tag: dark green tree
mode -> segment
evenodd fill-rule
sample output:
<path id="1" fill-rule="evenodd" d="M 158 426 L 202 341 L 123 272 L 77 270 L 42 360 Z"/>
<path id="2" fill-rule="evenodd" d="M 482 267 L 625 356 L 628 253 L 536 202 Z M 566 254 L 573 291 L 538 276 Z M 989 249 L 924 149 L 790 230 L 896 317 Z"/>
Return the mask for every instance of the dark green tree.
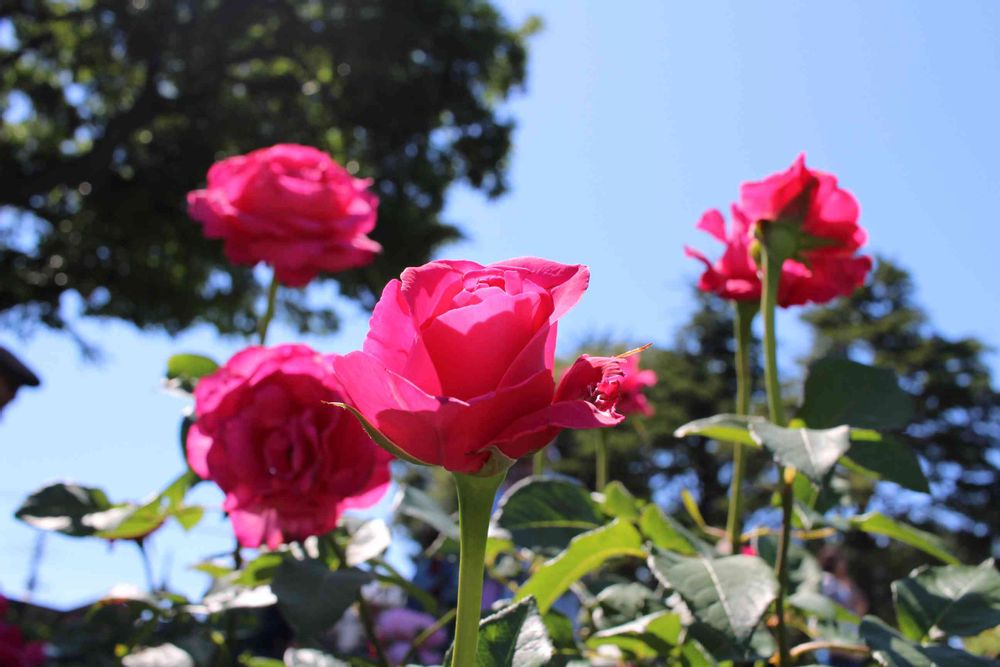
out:
<path id="1" fill-rule="evenodd" d="M 67 291 L 82 296 L 82 314 L 120 318 L 142 327 L 159 327 L 174 332 L 204 321 L 224 332 L 249 332 L 255 327 L 254 303 L 262 291 L 249 270 L 228 265 L 217 241 L 207 241 L 185 213 L 185 192 L 200 186 L 212 161 L 278 142 L 304 143 L 326 149 L 351 171 L 374 178 L 381 205 L 376 237 L 386 251 L 371 267 L 337 275 L 340 291 L 369 305 L 384 283 L 406 266 L 423 263 L 436 246 L 460 234 L 440 217 L 448 187 L 462 181 L 492 197 L 502 195 L 514 123 L 497 107 L 525 79 L 525 38 L 533 24 L 514 30 L 489 0 L 436 0 L 402 4 L 385 0 L 79 0 L 2 0 L 0 16 L 13 35 L 0 49 L 0 103 L 6 111 L 0 139 L 0 314 L 9 326 L 68 328 L 59 305 Z M 301 291 L 286 290 L 279 310 L 303 332 L 335 329 L 336 314 Z"/>
<path id="2" fill-rule="evenodd" d="M 994 387 L 985 357 L 986 345 L 975 338 L 948 338 L 933 329 L 924 311 L 915 303 L 915 288 L 909 273 L 883 257 L 868 284 L 850 297 L 803 315 L 816 332 L 814 356 L 836 355 L 851 356 L 895 370 L 904 388 L 914 396 L 916 416 L 904 435 L 924 462 L 925 472 L 932 487 L 933 503 L 925 503 L 911 494 L 890 489 L 876 490 L 876 499 L 891 514 L 905 517 L 926 529 L 949 536 L 963 562 L 977 562 L 1000 549 L 1000 411 L 1000 394 Z"/>

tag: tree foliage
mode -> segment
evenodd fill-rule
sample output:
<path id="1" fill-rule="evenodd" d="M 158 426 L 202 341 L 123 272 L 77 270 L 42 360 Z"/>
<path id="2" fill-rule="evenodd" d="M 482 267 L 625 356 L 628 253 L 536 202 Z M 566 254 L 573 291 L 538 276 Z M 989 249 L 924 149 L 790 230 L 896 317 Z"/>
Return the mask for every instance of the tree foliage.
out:
<path id="1" fill-rule="evenodd" d="M 805 317 L 816 333 L 814 355 L 866 356 L 876 365 L 892 369 L 899 377 L 903 388 L 913 395 L 916 415 L 905 432 L 906 439 L 922 458 L 935 501 L 933 508 L 891 488 L 877 495 L 877 499 L 892 515 L 903 515 L 929 530 L 949 534 L 958 547 L 963 561 L 980 561 L 997 548 L 1000 531 L 1000 483 L 1000 393 L 995 388 L 985 359 L 986 345 L 971 337 L 951 338 L 936 331 L 915 301 L 915 287 L 907 271 L 882 258 L 869 285 L 830 307 L 811 311 Z"/>
<path id="2" fill-rule="evenodd" d="M 373 177 L 381 205 L 375 237 L 387 250 L 372 266 L 336 276 L 342 292 L 368 303 L 385 282 L 406 266 L 423 263 L 435 247 L 459 234 L 440 217 L 449 185 L 463 181 L 493 198 L 506 191 L 505 170 L 514 124 L 496 106 L 525 81 L 527 27 L 516 31 L 488 0 L 438 0 L 395 4 L 386 0 L 180 0 L 176 2 L 105 0 L 4 0 L 2 15 L 12 37 L 0 49 L 0 98 L 6 110 L 0 137 L 0 166 L 5 182 L 0 198 L 0 312 L 11 325 L 67 327 L 59 302 L 68 291 L 82 296 L 82 314 L 120 318 L 138 325 L 176 331 L 204 321 L 224 332 L 248 332 L 256 326 L 252 307 L 261 290 L 250 271 L 224 262 L 219 242 L 206 240 L 185 214 L 184 193 L 200 186 L 212 161 L 281 141 L 319 146 L 359 175 Z M 303 332 L 335 329 L 337 316 L 326 306 L 309 301 L 304 292 L 287 290 L 280 311 Z"/>

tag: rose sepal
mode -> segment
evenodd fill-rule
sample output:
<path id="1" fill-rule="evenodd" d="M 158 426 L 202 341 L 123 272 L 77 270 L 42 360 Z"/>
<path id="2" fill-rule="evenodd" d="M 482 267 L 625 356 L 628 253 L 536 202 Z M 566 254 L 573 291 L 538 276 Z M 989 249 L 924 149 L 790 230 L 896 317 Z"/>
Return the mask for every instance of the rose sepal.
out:
<path id="1" fill-rule="evenodd" d="M 407 453 L 372 424 L 354 407 L 341 402 L 330 402 L 329 405 L 349 411 L 359 422 L 367 433 L 378 446 L 399 459 L 418 465 L 429 466 L 434 464 L 423 461 Z"/>
<path id="2" fill-rule="evenodd" d="M 500 449 L 493 444 L 480 451 L 488 452 L 488 457 L 482 466 L 478 471 L 471 473 L 465 473 L 469 476 L 482 477 L 494 477 L 500 474 L 506 475 L 507 471 L 514 465 L 516 459 L 506 456 Z"/>

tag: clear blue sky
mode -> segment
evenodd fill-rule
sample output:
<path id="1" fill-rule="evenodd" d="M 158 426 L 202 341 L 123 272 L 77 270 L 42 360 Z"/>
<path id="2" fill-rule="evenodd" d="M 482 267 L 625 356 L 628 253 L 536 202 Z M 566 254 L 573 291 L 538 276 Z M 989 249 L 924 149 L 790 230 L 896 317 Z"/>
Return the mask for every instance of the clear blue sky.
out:
<path id="1" fill-rule="evenodd" d="M 691 310 L 690 285 L 699 267 L 681 254 L 685 242 L 715 252 L 711 239 L 692 228 L 705 208 L 728 206 L 741 182 L 785 168 L 799 151 L 806 151 L 811 165 L 836 173 L 860 201 L 871 249 L 897 260 L 915 274 L 921 302 L 947 336 L 974 335 L 997 345 L 1000 304 L 998 261 L 1000 193 L 1000 3 L 837 2 L 833 3 L 534 2 L 506 0 L 503 4 L 514 21 L 538 12 L 547 26 L 532 42 L 529 89 L 508 108 L 521 122 L 511 166 L 512 193 L 496 203 L 459 189 L 449 198 L 447 214 L 470 238 L 440 253 L 487 262 L 518 255 L 535 255 L 592 266 L 592 288 L 561 328 L 563 351 L 596 333 L 665 343 Z M 0 467 L 0 590 L 22 594 L 34 533 L 9 518 L 24 494 L 48 481 L 63 478 L 104 487 L 114 498 L 140 498 L 181 470 L 176 432 L 183 401 L 161 393 L 158 383 L 167 356 L 177 351 L 202 351 L 223 359 L 240 347 L 239 340 L 220 340 L 205 328 L 173 340 L 115 324 L 88 323 L 81 328 L 108 351 L 102 366 L 84 364 L 71 341 L 47 333 L 19 342 L 0 332 L 0 340 L 24 356 L 45 380 L 43 389 L 22 394 L 0 421 L 4 465 Z M 120 581 L 142 584 L 141 569 L 131 547 L 55 537 L 49 539 L 41 571 L 40 600 L 61 604 L 81 603 Z M 208 553 L 229 548 L 229 531 L 216 513 L 189 537 L 172 530 L 154 541 L 154 567 L 186 590 L 196 591 L 204 578 L 184 568 Z M 338 336 L 308 341 L 322 350 L 346 352 L 361 344 L 368 316 L 347 303 L 345 327 Z M 781 321 L 787 363 L 807 345 L 791 315 Z M 206 487 L 197 495 L 208 504 L 219 498 Z M 291 340 L 291 333 L 278 327 L 274 340 Z"/>

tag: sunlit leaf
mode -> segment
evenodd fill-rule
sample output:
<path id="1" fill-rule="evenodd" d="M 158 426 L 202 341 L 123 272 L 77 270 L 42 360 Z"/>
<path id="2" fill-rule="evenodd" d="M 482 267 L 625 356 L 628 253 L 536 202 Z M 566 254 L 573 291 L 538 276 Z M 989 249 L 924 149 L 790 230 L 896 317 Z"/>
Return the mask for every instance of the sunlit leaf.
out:
<path id="1" fill-rule="evenodd" d="M 914 414 L 912 398 L 900 388 L 893 372 L 888 369 L 876 368 L 841 358 L 828 357 L 817 361 L 810 366 L 804 388 L 804 402 L 796 416 L 813 429 L 825 429 L 847 424 L 856 427 L 875 429 L 901 429 L 908 425 Z"/>
<path id="2" fill-rule="evenodd" d="M 566 478 L 530 477 L 515 483 L 503 496 L 498 505 L 497 525 L 510 533 L 512 541 L 516 546 L 533 550 L 563 549 L 575 536 L 601 526 L 604 522 L 589 494 L 580 483 Z"/>
<path id="3" fill-rule="evenodd" d="M 645 553 L 642 548 L 642 539 L 638 532 L 630 523 L 616 518 L 612 523 L 579 535 L 572 540 L 566 550 L 542 564 L 539 568 L 517 591 L 515 599 L 520 600 L 533 595 L 541 611 L 545 613 L 558 598 L 569 589 L 570 585 L 612 558 L 626 556 L 645 558 Z"/>

